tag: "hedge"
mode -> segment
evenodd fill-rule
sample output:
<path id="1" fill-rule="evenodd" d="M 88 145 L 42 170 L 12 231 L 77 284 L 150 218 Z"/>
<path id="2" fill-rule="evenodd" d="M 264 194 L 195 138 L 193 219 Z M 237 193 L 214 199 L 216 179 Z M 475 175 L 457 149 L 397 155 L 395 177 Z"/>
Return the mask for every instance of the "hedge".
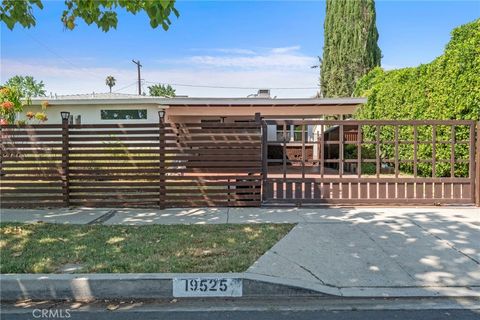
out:
<path id="1" fill-rule="evenodd" d="M 480 120 L 480 18 L 453 30 L 452 37 L 443 54 L 428 64 L 423 64 L 417 67 L 385 71 L 380 68 L 375 68 L 360 80 L 356 85 L 355 96 L 368 96 L 368 101 L 356 114 L 357 119 L 429 119 L 448 120 L 453 119 Z M 436 148 L 436 159 L 450 159 L 450 145 L 439 143 Z M 440 126 L 436 128 L 438 141 L 445 141 L 451 138 L 451 129 L 447 126 Z M 468 159 L 468 144 L 456 144 L 455 149 L 455 159 Z M 432 155 L 432 144 L 420 144 L 418 154 L 420 159 L 430 159 Z M 469 135 L 467 126 L 455 126 L 457 141 L 467 140 Z M 436 165 L 436 176 L 450 176 L 450 164 L 445 163 Z M 418 127 L 419 139 L 431 139 L 433 130 L 431 126 Z M 400 154 L 402 159 L 413 159 L 413 146 L 401 146 Z M 460 163 L 455 165 L 455 176 L 468 176 L 468 164 Z M 411 127 L 400 129 L 400 140 L 413 140 L 413 131 Z M 432 172 L 432 164 L 422 163 L 419 166 L 419 175 L 430 176 Z M 381 131 L 381 140 L 388 140 L 393 137 L 393 127 L 383 127 Z M 381 156 L 387 158 L 393 157 L 393 146 L 387 146 Z M 374 137 L 375 132 L 374 128 L 365 128 L 365 139 Z M 402 165 L 401 170 L 408 173 L 412 172 L 413 165 Z"/>

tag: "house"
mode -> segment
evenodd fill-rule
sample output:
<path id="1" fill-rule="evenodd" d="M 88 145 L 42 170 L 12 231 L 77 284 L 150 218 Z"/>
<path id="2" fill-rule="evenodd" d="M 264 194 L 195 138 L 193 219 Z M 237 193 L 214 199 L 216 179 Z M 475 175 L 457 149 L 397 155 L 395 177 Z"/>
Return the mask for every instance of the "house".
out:
<path id="1" fill-rule="evenodd" d="M 165 110 L 165 122 L 180 123 L 213 122 L 241 122 L 252 121 L 256 113 L 260 113 L 263 118 L 268 119 L 283 120 L 322 119 L 327 116 L 335 116 L 339 119 L 349 118 L 361 104 L 366 102 L 366 98 L 337 98 L 333 99 L 311 98 L 271 98 L 268 90 L 263 89 L 251 97 L 239 98 L 209 98 L 179 97 L 169 98 L 112 93 L 97 93 L 46 97 L 48 98 L 34 98 L 31 105 L 26 108 L 24 112 L 33 111 L 40 111 L 42 102 L 48 101 L 47 113 L 48 119 L 47 123 L 61 123 L 60 111 L 69 111 L 71 116 L 70 122 L 78 124 L 127 123 L 137 122 L 154 123 L 159 121 L 158 111 Z M 284 140 L 289 141 L 287 153 L 290 160 L 299 156 L 303 131 L 306 149 L 307 158 L 318 158 L 317 142 L 318 138 L 318 130 L 313 126 L 308 126 L 302 131 L 301 126 L 268 125 L 269 155 L 274 158 L 282 156 L 281 144 Z"/>

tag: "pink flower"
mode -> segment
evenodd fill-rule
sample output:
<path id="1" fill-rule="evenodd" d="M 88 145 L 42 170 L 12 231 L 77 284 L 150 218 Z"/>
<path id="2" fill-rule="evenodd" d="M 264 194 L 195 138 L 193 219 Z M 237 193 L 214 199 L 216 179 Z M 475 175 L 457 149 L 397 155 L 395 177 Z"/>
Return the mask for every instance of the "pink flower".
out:
<path id="1" fill-rule="evenodd" d="M 5 119 L 1 118 L 0 121 L 0 125 L 8 125 L 8 121 Z"/>

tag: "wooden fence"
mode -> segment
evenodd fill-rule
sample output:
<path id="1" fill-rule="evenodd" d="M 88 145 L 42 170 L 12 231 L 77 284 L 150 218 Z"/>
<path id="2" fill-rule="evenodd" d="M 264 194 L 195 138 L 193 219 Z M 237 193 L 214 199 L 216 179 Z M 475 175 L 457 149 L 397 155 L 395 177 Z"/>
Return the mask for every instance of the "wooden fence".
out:
<path id="1" fill-rule="evenodd" d="M 300 141 L 266 141 L 267 145 L 282 145 L 284 152 L 283 159 L 268 159 L 268 153 L 264 153 L 264 165 L 265 169 L 263 198 L 265 203 L 271 204 L 285 203 L 299 205 L 307 203 L 405 205 L 469 204 L 480 203 L 480 174 L 475 163 L 475 157 L 480 158 L 480 140 L 478 131 L 476 139 L 475 121 L 448 120 L 442 121 L 431 120 L 419 121 L 391 121 L 387 120 L 341 121 L 313 120 L 302 121 L 290 120 L 267 120 L 264 125 L 283 126 L 286 133 L 288 126 L 301 126 L 303 132 L 307 131 L 308 126 L 313 127 L 315 139 L 309 141 L 305 138 Z M 285 152 L 291 143 L 297 146 L 301 145 L 303 156 L 299 159 L 288 159 Z M 307 159 L 305 151 L 307 147 L 315 147 L 317 158 Z M 353 127 L 356 135 L 350 133 Z"/>
<path id="2" fill-rule="evenodd" d="M 1 127 L 1 207 L 44 207 L 67 206 L 128 207 L 132 206 L 155 207 L 222 206 L 259 206 L 261 198 L 261 128 L 259 123 L 233 124 L 167 124 L 161 119 L 158 124 L 121 124 L 69 125 L 67 121 L 60 125 L 29 125 L 17 126 L 9 125 Z"/>
<path id="3" fill-rule="evenodd" d="M 83 206 L 108 207 L 136 207 L 256 206 L 283 203 L 299 205 L 308 203 L 405 205 L 410 204 L 480 204 L 480 124 L 473 121 L 278 121 L 261 121 L 258 114 L 254 123 L 163 123 L 162 117 L 158 123 L 71 125 L 66 121 L 59 125 L 1 125 L 0 187 L 2 207 L 54 207 Z M 286 151 L 290 142 L 280 136 L 281 141 L 267 141 L 267 124 L 282 125 L 285 134 L 289 125 L 300 125 L 305 133 L 308 126 L 315 126 L 315 137 L 312 141 L 302 132 L 302 141 L 292 141 L 295 147 L 300 146 L 300 157 L 289 157 Z M 282 147 L 281 158 L 268 159 L 268 144 Z M 325 135 L 327 131 L 339 134 Z"/>

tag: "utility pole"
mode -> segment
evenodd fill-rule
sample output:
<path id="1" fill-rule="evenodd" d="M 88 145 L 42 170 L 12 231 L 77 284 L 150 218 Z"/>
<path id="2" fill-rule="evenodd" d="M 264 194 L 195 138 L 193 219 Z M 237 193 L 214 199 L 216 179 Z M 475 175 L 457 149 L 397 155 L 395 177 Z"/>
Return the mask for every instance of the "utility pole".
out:
<path id="1" fill-rule="evenodd" d="M 143 66 L 141 65 L 139 60 L 136 61 L 132 59 L 132 62 L 137 65 L 138 81 L 138 94 L 141 95 L 141 77 L 140 68 Z"/>

